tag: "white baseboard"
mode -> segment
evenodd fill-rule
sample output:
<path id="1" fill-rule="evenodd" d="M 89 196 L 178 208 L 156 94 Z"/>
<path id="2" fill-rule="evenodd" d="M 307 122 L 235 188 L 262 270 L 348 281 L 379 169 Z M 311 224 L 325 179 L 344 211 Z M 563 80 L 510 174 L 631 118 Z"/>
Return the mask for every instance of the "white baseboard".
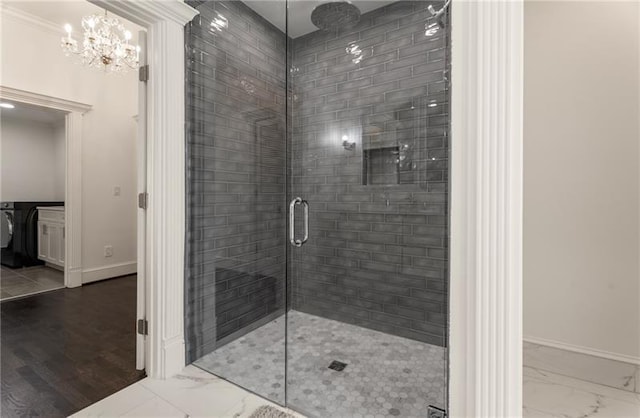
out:
<path id="1" fill-rule="evenodd" d="M 640 365 L 640 357 L 610 352 L 593 348 L 570 344 L 557 341 L 528 336 L 524 336 L 523 340 L 527 342 L 550 347 L 578 353 L 602 358 L 636 365 Z"/>
<path id="2" fill-rule="evenodd" d="M 180 336 L 178 337 L 169 339 L 163 341 L 162 346 L 163 366 L 164 364 L 163 370 L 156 374 L 156 378 L 166 379 L 182 371 L 186 365 L 185 349 L 185 340 Z"/>
<path id="3" fill-rule="evenodd" d="M 65 271 L 65 286 L 69 288 L 73 288 L 78 287 L 82 285 L 82 272 L 81 268 L 74 268 L 66 267 L 67 271 Z"/>
<path id="4" fill-rule="evenodd" d="M 130 262 L 120 263 L 103 266 L 95 268 L 85 269 L 82 272 L 82 282 L 83 284 L 105 279 L 137 273 L 137 261 L 130 261 Z"/>

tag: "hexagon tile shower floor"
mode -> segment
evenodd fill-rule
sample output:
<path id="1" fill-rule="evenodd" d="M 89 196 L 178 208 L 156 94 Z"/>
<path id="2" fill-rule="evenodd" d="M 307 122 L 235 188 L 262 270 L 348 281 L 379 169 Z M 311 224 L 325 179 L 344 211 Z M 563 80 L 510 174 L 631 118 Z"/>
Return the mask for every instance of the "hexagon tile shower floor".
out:
<path id="1" fill-rule="evenodd" d="M 295 311 L 290 311 L 288 340 L 296 343 L 289 345 L 288 406 L 314 416 L 349 417 L 384 416 L 423 417 L 429 404 L 438 405 L 444 397 L 445 375 L 445 348 L 415 341 Z M 284 338 L 279 330 L 282 326 L 283 316 L 226 345 L 195 362 L 196 366 L 219 375 L 250 390 L 284 404 L 282 384 Z M 341 372 L 328 368 L 334 360 L 348 365 Z"/>

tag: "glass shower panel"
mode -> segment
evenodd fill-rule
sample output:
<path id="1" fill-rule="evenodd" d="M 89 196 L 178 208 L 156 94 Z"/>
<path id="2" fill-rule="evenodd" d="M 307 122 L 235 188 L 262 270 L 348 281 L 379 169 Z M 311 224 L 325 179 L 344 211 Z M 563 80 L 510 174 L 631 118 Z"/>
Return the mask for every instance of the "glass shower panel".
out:
<path id="1" fill-rule="evenodd" d="M 288 265 L 288 290 L 291 303 L 287 315 L 287 405 L 313 417 L 388 416 L 425 417 L 429 406 L 445 409 L 448 300 L 448 156 L 449 113 L 448 70 L 449 30 L 447 12 L 438 21 L 427 8 L 430 4 L 438 11 L 443 2 L 413 1 L 387 2 L 355 1 L 312 8 L 307 2 L 289 2 L 290 88 L 289 201 L 299 197 L 305 202 L 294 205 L 293 240 L 303 241 L 307 226 L 310 234 L 304 245 L 290 247 Z M 299 22 L 306 15 L 317 27 Z M 305 203 L 308 207 L 308 221 L 304 215 Z"/>
<path id="2" fill-rule="evenodd" d="M 186 301 L 186 329 L 188 362 L 281 404 L 285 404 L 285 375 L 286 245 L 286 92 L 286 37 L 284 27 L 280 28 L 242 1 L 191 1 L 200 13 L 187 28 L 187 64 L 188 220 L 188 235 Z M 259 11 L 268 10 L 271 21 L 285 21 L 285 0 L 258 2 Z"/>

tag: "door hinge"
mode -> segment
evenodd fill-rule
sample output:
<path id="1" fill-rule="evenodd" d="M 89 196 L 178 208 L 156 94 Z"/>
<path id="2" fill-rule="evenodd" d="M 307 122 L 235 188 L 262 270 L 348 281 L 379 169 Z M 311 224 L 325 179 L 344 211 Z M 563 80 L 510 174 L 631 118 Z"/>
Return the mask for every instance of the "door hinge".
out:
<path id="1" fill-rule="evenodd" d="M 139 319 L 137 322 L 137 333 L 141 335 L 148 335 L 148 321 L 145 319 Z"/>
<path id="2" fill-rule="evenodd" d="M 148 208 L 148 204 L 149 196 L 147 192 L 143 192 L 138 194 L 138 204 L 139 208 L 147 210 L 146 209 Z"/>
<path id="3" fill-rule="evenodd" d="M 149 80 L 149 66 L 148 64 L 139 67 L 139 81 L 146 82 Z"/>

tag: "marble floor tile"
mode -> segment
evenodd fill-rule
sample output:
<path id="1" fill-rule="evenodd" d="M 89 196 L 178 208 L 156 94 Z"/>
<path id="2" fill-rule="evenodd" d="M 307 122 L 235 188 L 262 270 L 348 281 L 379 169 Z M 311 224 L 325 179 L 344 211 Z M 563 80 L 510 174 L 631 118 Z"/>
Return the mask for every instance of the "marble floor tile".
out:
<path id="1" fill-rule="evenodd" d="M 524 367 L 522 375 L 526 378 L 531 378 L 571 387 L 588 392 L 595 393 L 614 399 L 620 400 L 626 402 L 640 404 L 640 394 L 619 389 L 569 377 L 554 373 L 529 367 Z"/>
<path id="2" fill-rule="evenodd" d="M 636 366 L 632 364 L 574 352 L 526 342 L 523 345 L 523 362 L 525 366 L 531 367 L 541 370 L 545 370 L 560 374 L 595 383 L 633 392 L 636 385 Z"/>
<path id="3" fill-rule="evenodd" d="M 71 416 L 72 418 L 89 417 L 107 417 L 120 416 L 149 401 L 157 397 L 154 393 L 147 389 L 138 382 L 125 388 L 106 398 L 86 408 Z"/>
<path id="4" fill-rule="evenodd" d="M 6 267 L 2 266 L 0 269 L 0 282 L 3 278 L 8 277 L 12 277 L 17 276 L 13 269 L 10 269 Z"/>
<path id="5" fill-rule="evenodd" d="M 2 289 L 4 291 L 12 297 L 24 296 L 36 293 L 39 293 L 48 290 L 48 287 L 42 285 L 38 283 L 31 281 L 25 282 L 15 285 L 7 286 Z"/>
<path id="6" fill-rule="evenodd" d="M 640 416 L 640 401 L 634 401 L 632 397 L 622 401 L 622 395 L 612 396 L 611 391 L 605 396 L 603 386 L 594 384 L 590 387 L 580 384 L 576 387 L 567 384 L 575 383 L 567 379 L 560 383 L 561 379 L 557 377 L 541 375 L 537 377 L 532 376 L 536 372 L 530 370 L 524 375 L 523 396 L 524 400 L 523 413 L 524 417 L 536 417 L 540 416 L 572 418 L 600 417 L 605 418 L 636 418 Z M 610 391 L 617 389 L 606 388 Z"/>
<path id="7" fill-rule="evenodd" d="M 161 398 L 156 396 L 131 410 L 121 416 L 125 417 L 146 418 L 158 418 L 162 417 L 177 418 L 186 418 L 190 416 L 186 413 L 178 409 L 172 404 Z"/>
<path id="8" fill-rule="evenodd" d="M 58 281 L 64 277 L 64 272 L 59 270 L 48 267 L 40 266 L 36 267 L 22 269 L 19 273 L 23 276 L 29 278 L 35 281 L 44 279 L 48 279 Z"/>
<path id="9" fill-rule="evenodd" d="M 530 408 L 524 407 L 523 410 L 523 418 L 551 418 L 562 417 L 559 415 L 554 414 L 547 412 L 541 411 Z"/>
<path id="10" fill-rule="evenodd" d="M 140 382 L 144 387 L 190 416 L 228 416 L 228 411 L 236 405 L 250 393 L 211 374 L 192 366 L 187 366 L 182 372 L 166 380 L 145 379 Z"/>
<path id="11" fill-rule="evenodd" d="M 144 379 L 96 403 L 73 415 L 72 418 L 96 417 L 141 417 L 246 418 L 262 405 L 270 405 L 289 413 L 298 418 L 305 418 L 304 416 L 270 402 L 193 366 L 187 366 L 180 374 L 165 380 Z"/>
<path id="12" fill-rule="evenodd" d="M 26 278 L 19 275 L 13 273 L 5 275 L 4 272 L 0 278 L 0 288 L 4 289 L 11 286 L 21 285 L 32 280 L 26 279 Z"/>
<path id="13" fill-rule="evenodd" d="M 16 298 L 58 289 L 64 288 L 64 272 L 45 266 L 37 266 L 28 268 L 10 269 L 3 268 L 0 279 L 0 300 L 6 300 Z"/>

